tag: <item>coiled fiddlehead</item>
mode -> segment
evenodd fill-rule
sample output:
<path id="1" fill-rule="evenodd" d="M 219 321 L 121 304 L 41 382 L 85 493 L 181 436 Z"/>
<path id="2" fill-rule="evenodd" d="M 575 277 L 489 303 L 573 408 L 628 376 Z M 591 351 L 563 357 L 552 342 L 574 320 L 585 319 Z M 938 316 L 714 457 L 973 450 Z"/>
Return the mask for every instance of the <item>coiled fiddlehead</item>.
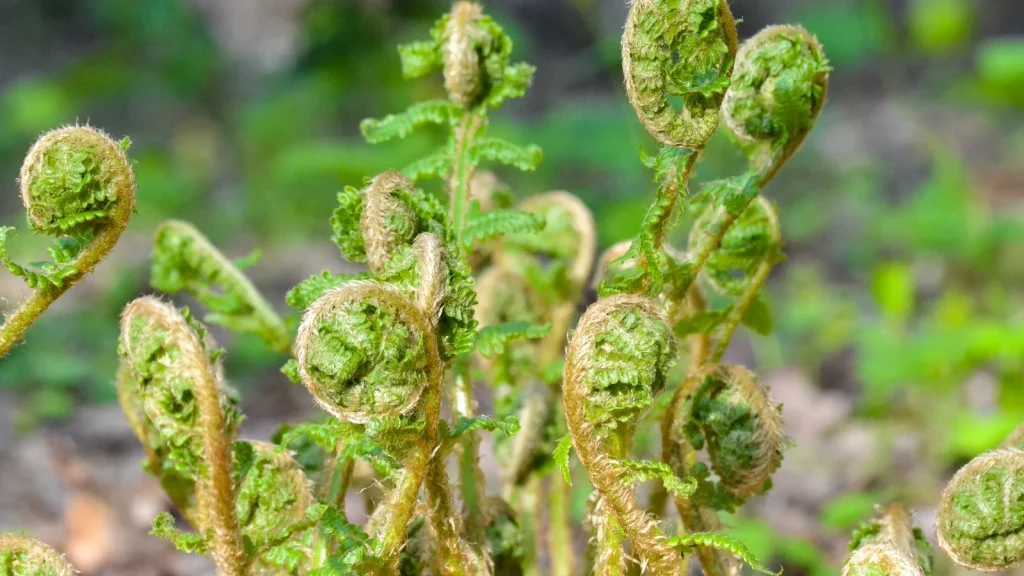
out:
<path id="1" fill-rule="evenodd" d="M 235 492 L 230 447 L 240 418 L 225 390 L 219 368 L 212 360 L 202 337 L 182 314 L 170 305 L 151 297 L 142 297 L 129 304 L 122 315 L 119 354 L 137 385 L 143 411 L 170 450 L 167 457 L 176 469 L 191 476 L 197 487 L 199 529 L 208 541 L 220 573 L 230 576 L 245 575 L 246 557 L 235 508 Z"/>
<path id="2" fill-rule="evenodd" d="M 463 574 L 468 558 L 462 546 L 443 460 L 438 454 L 441 438 L 439 429 L 442 380 L 445 368 L 439 347 L 438 328 L 443 308 L 449 297 L 450 275 L 441 241 L 431 234 L 420 234 L 412 244 L 415 278 L 395 285 L 378 280 L 361 280 L 345 283 L 321 296 L 307 311 L 300 326 L 296 347 L 299 375 L 318 403 L 326 410 L 343 421 L 362 424 L 398 418 L 423 420 L 423 427 L 401 456 L 404 468 L 374 523 L 377 527 L 378 554 L 386 566 L 395 566 L 407 535 L 407 527 L 415 511 L 418 491 L 425 483 L 432 506 L 431 519 L 439 541 L 438 566 L 444 573 Z"/>
<path id="3" fill-rule="evenodd" d="M 681 574 L 684 566 L 679 550 L 674 549 L 653 518 L 639 508 L 632 489 L 622 481 L 632 475 L 628 467 L 628 431 L 640 414 L 650 406 L 656 393 L 662 388 L 675 354 L 674 340 L 656 303 L 650 299 L 628 294 L 600 300 L 585 312 L 569 342 L 563 379 L 563 396 L 566 420 L 574 447 L 602 501 L 610 510 L 643 562 L 655 574 Z"/>
<path id="4" fill-rule="evenodd" d="M 719 121 L 719 110 L 728 87 L 738 43 L 735 22 L 726 0 L 685 0 L 681 2 L 664 0 L 633 0 L 622 41 L 622 59 L 628 97 L 647 131 L 663 145 L 699 150 L 717 129 Z M 674 110 L 669 98 L 682 98 L 683 110 Z"/>
<path id="5" fill-rule="evenodd" d="M 0 330 L 0 357 L 5 356 L 30 327 L 54 301 L 99 264 L 110 252 L 127 226 L 135 205 L 135 178 L 125 152 L 131 143 L 127 138 L 117 143 L 104 133 L 89 126 L 68 126 L 44 134 L 29 150 L 19 176 L 21 197 L 28 213 L 28 221 L 32 231 L 58 237 L 57 243 L 49 249 L 54 261 L 30 269 L 17 264 L 8 257 L 5 242 L 14 228 L 0 228 L 0 259 L 12 273 L 25 279 L 34 291 L 16 310 L 8 314 Z"/>
<path id="6" fill-rule="evenodd" d="M 772 402 L 766 389 L 752 372 L 740 366 L 712 366 L 708 365 L 684 383 L 682 414 L 676 417 L 676 422 L 685 422 L 682 432 L 688 445 L 698 450 L 706 447 L 712 466 L 722 486 L 741 502 L 750 496 L 764 492 L 770 485 L 770 477 L 779 468 L 786 443 L 778 406 Z"/>
<path id="7" fill-rule="evenodd" d="M 724 120 L 729 129 L 746 148 L 754 166 L 762 172 L 762 187 L 800 147 L 816 121 L 822 109 L 827 91 L 830 68 L 821 46 L 815 37 L 799 26 L 772 26 L 763 30 L 748 40 L 740 48 L 731 84 L 723 104 Z"/>
<path id="8" fill-rule="evenodd" d="M 51 548 L 38 541 L 22 536 L 11 534 L 0 534 L 0 576 L 73 576 L 78 573 L 66 560 L 63 556 Z"/>
<path id="9" fill-rule="evenodd" d="M 851 552 L 842 571 L 842 576 L 874 576 L 880 574 L 896 576 L 927 576 L 931 574 L 933 563 L 931 547 L 921 530 L 914 526 L 910 512 L 901 505 L 891 505 L 879 510 L 879 518 L 862 526 L 856 531 L 850 544 Z"/>
<path id="10" fill-rule="evenodd" d="M 1024 452 L 1015 446 L 1005 446 L 978 456 L 958 471 L 950 481 L 942 495 L 938 511 L 937 536 L 940 547 L 958 564 L 972 570 L 990 571 L 1005 570 L 1024 562 Z"/>
<path id="11" fill-rule="evenodd" d="M 247 277 L 193 226 L 187 222 L 172 220 L 164 223 L 157 229 L 151 267 L 151 284 L 155 288 L 173 295 L 185 289 L 212 311 L 203 318 L 208 323 L 220 325 L 232 330 L 257 334 L 274 350 L 285 353 L 290 350 L 291 336 L 286 325 Z"/>

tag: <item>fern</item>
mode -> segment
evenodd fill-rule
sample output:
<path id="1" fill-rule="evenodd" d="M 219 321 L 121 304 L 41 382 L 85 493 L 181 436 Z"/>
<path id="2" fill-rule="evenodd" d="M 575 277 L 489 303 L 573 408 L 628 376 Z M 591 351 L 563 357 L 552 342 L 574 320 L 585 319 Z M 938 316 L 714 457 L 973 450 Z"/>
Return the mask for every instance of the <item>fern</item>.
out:
<path id="1" fill-rule="evenodd" d="M 511 342 L 522 339 L 537 339 L 542 338 L 550 332 L 550 325 L 537 326 L 524 322 L 512 322 L 482 329 L 478 335 L 476 343 L 477 349 L 481 355 L 487 358 L 493 358 L 503 353 L 507 345 Z"/>

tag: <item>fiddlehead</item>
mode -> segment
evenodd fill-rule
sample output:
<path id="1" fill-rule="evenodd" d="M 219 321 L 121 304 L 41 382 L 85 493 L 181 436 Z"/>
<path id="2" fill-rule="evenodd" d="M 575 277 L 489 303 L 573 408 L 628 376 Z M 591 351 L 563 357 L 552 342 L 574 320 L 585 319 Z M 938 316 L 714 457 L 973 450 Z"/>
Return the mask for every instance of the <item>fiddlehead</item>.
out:
<path id="1" fill-rule="evenodd" d="M 444 307 L 451 302 L 454 309 L 452 278 L 444 246 L 436 236 L 421 233 L 403 252 L 412 255 L 412 268 L 401 273 L 394 265 L 403 259 L 396 255 L 377 280 L 359 280 L 346 283 L 326 293 L 309 307 L 300 326 L 296 347 L 299 376 L 322 408 L 343 421 L 380 428 L 398 426 L 398 430 L 420 430 L 412 437 L 391 445 L 404 465 L 394 488 L 375 519 L 379 556 L 385 565 L 394 566 L 407 536 L 407 527 L 415 511 L 419 488 L 425 484 L 432 504 L 431 520 L 439 541 L 438 564 L 447 573 L 459 573 L 470 560 L 460 539 L 441 449 L 440 416 L 441 389 L 445 366 L 439 342 Z M 394 284 L 382 281 L 384 277 L 395 278 Z M 419 428 L 411 424 L 422 420 Z"/>
<path id="2" fill-rule="evenodd" d="M 128 138 L 117 143 L 104 133 L 88 126 L 69 126 L 44 134 L 29 150 L 19 176 L 21 197 L 28 213 L 28 221 L 32 231 L 58 237 L 57 243 L 49 249 L 54 261 L 30 268 L 19 265 L 8 257 L 5 243 L 14 228 L 0 228 L 0 259 L 12 273 L 25 279 L 33 290 L 31 295 L 8 315 L 0 329 L 0 357 L 4 356 L 53 302 L 100 263 L 114 247 L 127 225 L 135 206 L 135 180 L 126 152 L 130 144 Z"/>
<path id="3" fill-rule="evenodd" d="M 673 548 L 653 518 L 640 509 L 631 488 L 624 486 L 623 479 L 633 476 L 628 458 L 628 432 L 638 416 L 650 406 L 654 396 L 664 385 L 668 370 L 674 361 L 675 350 L 673 338 L 656 303 L 644 297 L 624 295 L 605 299 L 590 307 L 581 319 L 569 342 L 563 379 L 563 396 L 566 420 L 576 452 L 599 496 L 633 544 L 634 550 L 649 569 L 658 574 L 681 574 L 684 566 L 680 551 Z"/>
<path id="4" fill-rule="evenodd" d="M 879 510 L 879 518 L 863 525 L 856 531 L 850 544 L 851 552 L 842 571 L 842 576 L 872 576 L 880 574 L 886 574 L 894 576 L 926 576 L 932 573 L 933 561 L 931 547 L 921 530 L 914 526 L 910 512 L 901 505 L 892 505 Z"/>
<path id="5" fill-rule="evenodd" d="M 686 0 L 679 2 L 664 0 L 633 0 L 622 41 L 622 59 L 628 97 L 647 131 L 663 145 L 700 150 L 718 127 L 719 113 L 735 58 L 738 43 L 735 22 L 726 0 Z M 673 98 L 682 98 L 682 110 L 676 110 L 669 101 Z"/>
<path id="6" fill-rule="evenodd" d="M 273 349 L 286 354 L 290 351 L 291 335 L 286 325 L 248 278 L 193 226 L 187 222 L 172 220 L 164 223 L 157 229 L 151 264 L 151 284 L 157 289 L 173 295 L 184 290 L 196 297 L 202 304 L 212 311 L 203 318 L 207 323 L 220 325 L 235 331 L 255 333 Z"/>
<path id="7" fill-rule="evenodd" d="M 78 573 L 58 552 L 36 540 L 22 536 L 11 534 L 0 534 L 0 576 L 74 576 Z"/>
<path id="8" fill-rule="evenodd" d="M 724 122 L 746 149 L 754 167 L 762 173 L 762 187 L 800 147 L 822 110 L 828 86 L 829 65 L 820 44 L 814 36 L 799 26 L 771 26 L 744 42 L 739 51 L 731 85 L 723 103 Z"/>
<path id="9" fill-rule="evenodd" d="M 137 385 L 143 411 L 170 450 L 166 458 L 179 470 L 191 476 L 196 483 L 200 530 L 209 541 L 215 562 L 223 575 L 237 576 L 245 574 L 246 557 L 235 508 L 235 492 L 230 445 L 236 433 L 240 416 L 225 390 L 218 365 L 212 359 L 202 337 L 182 314 L 169 305 L 151 297 L 142 297 L 129 304 L 122 315 L 119 354 Z"/>
<path id="10" fill-rule="evenodd" d="M 942 495 L 938 511 L 937 536 L 940 547 L 958 564 L 972 570 L 990 571 L 1005 570 L 1024 562 L 1024 469 L 1024 451 L 1012 446 L 1005 446 L 978 456 L 958 471 L 950 481 Z"/>
<path id="11" fill-rule="evenodd" d="M 445 179 L 447 183 L 450 220 L 456 242 L 468 251 L 476 241 L 504 233 L 540 229 L 541 223 L 520 213 L 498 209 L 481 214 L 480 202 L 474 202 L 471 193 L 477 167 L 484 162 L 497 162 L 525 170 L 533 170 L 542 158 L 540 149 L 532 145 L 523 147 L 486 135 L 488 108 L 498 108 L 505 100 L 522 96 L 532 80 L 534 67 L 521 63 L 511 63 L 512 42 L 502 29 L 476 3 L 460 1 L 433 27 L 431 40 L 413 43 L 399 48 L 405 76 L 411 78 L 420 77 L 438 69 L 442 71 L 449 99 L 416 103 L 403 113 L 364 121 L 360 127 L 368 142 L 375 143 L 404 137 L 424 124 L 445 124 L 452 130 L 446 147 L 439 152 L 415 162 L 402 171 L 413 180 L 430 177 Z"/>
<path id="12" fill-rule="evenodd" d="M 677 416 L 676 421 L 685 422 L 682 432 L 688 445 L 698 450 L 706 447 L 714 472 L 718 475 L 720 484 L 740 503 L 750 496 L 766 491 L 770 486 L 771 475 L 779 468 L 786 443 L 778 406 L 771 401 L 767 390 L 752 372 L 740 366 L 712 366 L 708 365 L 684 383 L 683 405 L 679 408 L 685 412 Z"/>

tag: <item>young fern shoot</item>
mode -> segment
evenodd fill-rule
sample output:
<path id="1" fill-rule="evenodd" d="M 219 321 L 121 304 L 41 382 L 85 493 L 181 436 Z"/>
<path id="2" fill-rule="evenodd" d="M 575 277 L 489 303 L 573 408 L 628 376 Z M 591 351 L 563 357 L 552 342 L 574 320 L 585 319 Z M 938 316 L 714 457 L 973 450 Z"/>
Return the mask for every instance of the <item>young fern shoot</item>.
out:
<path id="1" fill-rule="evenodd" d="M 58 240 L 48 249 L 54 261 L 28 267 L 17 264 L 8 256 L 6 242 L 16 229 L 8 227 L 0 227 L 0 259 L 10 272 L 24 279 L 32 290 L 32 294 L 13 311 L 6 314 L 0 330 L 0 358 L 6 355 L 50 305 L 106 258 L 124 231 L 134 211 L 136 186 L 130 163 L 125 153 L 131 142 L 126 138 L 117 143 L 103 132 L 88 126 L 68 126 L 44 134 L 29 150 L 19 176 L 20 193 L 28 215 L 29 226 L 34 232 L 55 236 Z"/>
<path id="2" fill-rule="evenodd" d="M 248 332 L 256 334 L 272 349 L 285 354 L 290 352 L 291 334 L 285 323 L 274 311 L 263 296 L 241 272 L 239 264 L 230 262 L 205 236 L 189 223 L 176 220 L 168 220 L 157 229 L 152 257 L 151 283 L 154 288 L 172 295 L 184 290 L 196 297 L 211 312 L 203 318 L 207 323 L 220 325 L 237 332 Z M 256 258 L 249 257 L 244 264 L 251 264 Z"/>
<path id="3" fill-rule="evenodd" d="M 914 526 L 910 512 L 901 505 L 895 504 L 880 509 L 878 518 L 861 526 L 855 533 L 850 544 L 851 552 L 842 571 L 842 576 L 868 576 L 880 574 L 889 574 L 895 576 L 927 576 L 931 574 L 934 562 L 931 547 L 921 530 Z"/>

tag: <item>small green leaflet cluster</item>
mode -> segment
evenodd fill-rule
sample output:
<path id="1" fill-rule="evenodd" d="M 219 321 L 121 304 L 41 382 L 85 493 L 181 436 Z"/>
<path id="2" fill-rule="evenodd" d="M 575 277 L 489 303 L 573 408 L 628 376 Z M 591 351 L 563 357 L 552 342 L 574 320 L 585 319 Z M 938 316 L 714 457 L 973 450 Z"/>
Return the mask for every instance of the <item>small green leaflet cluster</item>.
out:
<path id="1" fill-rule="evenodd" d="M 657 156 L 649 157 L 641 151 L 642 159 L 645 165 L 654 172 L 654 181 L 657 185 L 657 197 L 643 219 L 638 236 L 624 255 L 611 264 L 612 274 L 602 282 L 600 293 L 602 297 L 624 293 L 660 294 L 665 284 L 665 257 L 662 252 L 668 232 L 677 224 L 677 208 L 679 199 L 686 194 L 686 165 L 692 161 L 693 152 L 685 149 L 665 146 L 661 148 Z"/>
<path id="2" fill-rule="evenodd" d="M 670 538 L 671 545 L 683 548 L 708 547 L 726 551 L 739 559 L 756 571 L 774 576 L 782 575 L 782 570 L 774 572 L 759 562 L 750 550 L 740 541 L 732 537 L 717 533 L 690 533 Z"/>
<path id="3" fill-rule="evenodd" d="M 259 256 L 258 252 L 236 263 L 231 262 L 197 230 L 190 224 L 179 221 L 167 221 L 158 228 L 151 258 L 151 283 L 153 287 L 169 294 L 185 291 L 197 298 L 210 312 L 203 318 L 207 323 L 219 325 L 236 332 L 256 334 L 274 350 L 287 351 L 291 343 L 291 335 L 284 323 L 240 270 L 255 263 Z"/>
<path id="4" fill-rule="evenodd" d="M 34 289 L 42 289 L 50 286 L 58 288 L 62 287 L 66 281 L 80 272 L 73 263 L 92 239 L 92 233 L 87 233 L 80 236 L 66 236 L 58 239 L 48 250 L 53 260 L 52 262 L 36 262 L 27 267 L 22 266 L 13 261 L 8 254 L 6 244 L 7 238 L 16 233 L 16 229 L 11 227 L 0 227 L 0 261 L 15 275 L 24 279 L 29 286 Z"/>

